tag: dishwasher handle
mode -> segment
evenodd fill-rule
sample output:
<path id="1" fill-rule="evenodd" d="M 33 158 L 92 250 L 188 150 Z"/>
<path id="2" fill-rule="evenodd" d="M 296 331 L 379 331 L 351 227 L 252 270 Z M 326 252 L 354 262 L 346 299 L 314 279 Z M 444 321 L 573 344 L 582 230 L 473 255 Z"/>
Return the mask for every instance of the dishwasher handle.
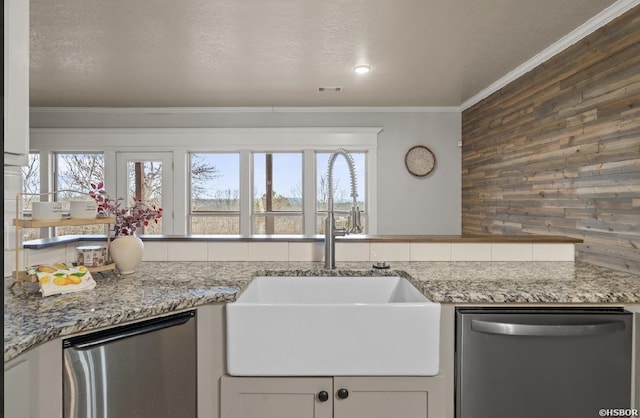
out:
<path id="1" fill-rule="evenodd" d="M 145 321 L 135 324 L 128 325 L 100 332 L 86 336 L 81 336 L 64 341 L 64 348 L 68 348 L 72 347 L 76 349 L 85 350 L 97 346 L 123 339 L 147 333 L 174 326 L 182 325 L 186 323 L 195 316 L 195 312 L 191 311 L 168 317 Z"/>
<path id="2" fill-rule="evenodd" d="M 565 337 L 576 336 L 591 336 L 608 334 L 626 329 L 624 321 L 614 321 L 594 323 L 574 324 L 526 324 L 502 322 L 497 322 L 474 319 L 471 322 L 471 329 L 477 332 L 489 334 L 513 336 Z"/>

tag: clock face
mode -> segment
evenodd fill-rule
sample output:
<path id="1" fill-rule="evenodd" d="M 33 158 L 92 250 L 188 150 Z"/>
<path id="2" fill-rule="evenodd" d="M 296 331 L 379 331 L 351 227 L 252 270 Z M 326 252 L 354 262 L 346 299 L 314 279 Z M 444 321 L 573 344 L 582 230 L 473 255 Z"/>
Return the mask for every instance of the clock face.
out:
<path id="1" fill-rule="evenodd" d="M 435 161 L 435 156 L 429 148 L 420 145 L 410 148 L 405 157 L 405 164 L 409 172 L 415 176 L 422 177 L 427 175 L 432 172 L 435 167 L 436 159 Z"/>

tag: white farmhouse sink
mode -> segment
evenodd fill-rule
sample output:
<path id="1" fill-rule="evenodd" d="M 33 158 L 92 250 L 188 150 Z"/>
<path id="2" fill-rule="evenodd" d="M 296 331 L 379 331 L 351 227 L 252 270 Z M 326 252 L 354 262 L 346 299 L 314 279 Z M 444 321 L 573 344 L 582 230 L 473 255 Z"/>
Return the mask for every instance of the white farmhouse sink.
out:
<path id="1" fill-rule="evenodd" d="M 429 301 L 408 281 L 401 277 L 256 277 L 238 299 L 226 305 L 227 337 L 227 366 L 229 375 L 244 376 L 269 376 L 420 375 L 437 375 L 439 367 L 440 304 Z"/>

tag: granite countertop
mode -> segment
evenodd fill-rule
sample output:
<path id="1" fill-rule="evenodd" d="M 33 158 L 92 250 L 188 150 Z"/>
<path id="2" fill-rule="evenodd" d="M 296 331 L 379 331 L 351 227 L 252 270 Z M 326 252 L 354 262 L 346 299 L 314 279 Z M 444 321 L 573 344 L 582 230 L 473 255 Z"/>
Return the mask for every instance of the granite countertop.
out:
<path id="1" fill-rule="evenodd" d="M 340 263 L 337 270 L 324 270 L 321 262 L 144 262 L 134 274 L 118 277 L 114 275 L 95 275 L 97 287 L 89 291 L 43 298 L 37 293 L 23 294 L 16 286 L 9 291 L 8 286 L 14 279 L 5 277 L 4 310 L 4 362 L 38 345 L 55 338 L 208 304 L 233 301 L 255 275 L 354 275 L 359 276 L 390 275 L 406 277 L 432 301 L 442 303 L 560 303 L 627 304 L 640 303 L 640 276 L 619 272 L 581 263 L 565 262 L 392 262 L 390 270 L 373 270 L 368 262 Z"/>

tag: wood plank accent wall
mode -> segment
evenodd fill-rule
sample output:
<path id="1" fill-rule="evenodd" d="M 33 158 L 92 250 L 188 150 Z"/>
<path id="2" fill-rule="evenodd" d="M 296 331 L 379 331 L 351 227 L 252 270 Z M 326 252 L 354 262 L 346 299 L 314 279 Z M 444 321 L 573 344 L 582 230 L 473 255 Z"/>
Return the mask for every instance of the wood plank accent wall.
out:
<path id="1" fill-rule="evenodd" d="M 640 274 L 640 7 L 639 5 L 462 113 L 462 234 L 514 234 L 563 235 L 584 240 L 584 244 L 576 244 L 576 260 Z"/>

